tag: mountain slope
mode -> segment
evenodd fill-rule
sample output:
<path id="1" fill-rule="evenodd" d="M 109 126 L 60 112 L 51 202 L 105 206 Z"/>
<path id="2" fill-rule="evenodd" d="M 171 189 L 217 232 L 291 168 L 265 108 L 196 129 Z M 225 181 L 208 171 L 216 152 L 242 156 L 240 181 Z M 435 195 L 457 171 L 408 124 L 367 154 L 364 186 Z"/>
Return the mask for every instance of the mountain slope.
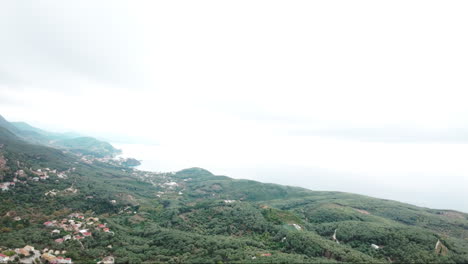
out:
<path id="1" fill-rule="evenodd" d="M 83 155 L 90 155 L 99 157 L 110 156 L 121 152 L 115 148 L 110 144 L 106 142 L 98 140 L 94 138 L 90 137 L 79 137 L 77 138 L 64 139 L 53 141 L 54 145 L 62 147 L 76 153 L 79 153 Z"/>
<path id="2" fill-rule="evenodd" d="M 1 114 L 0 117 L 0 127 L 2 127 L 8 130 L 13 133 L 15 133 L 19 131 L 19 129 L 18 129 L 4 118 Z"/>
<path id="3" fill-rule="evenodd" d="M 318 192 L 296 187 L 268 184 L 247 180 L 237 180 L 224 176 L 217 176 L 204 169 L 192 168 L 173 173 L 157 173 L 135 170 L 96 160 L 86 164 L 75 156 L 56 149 L 24 142 L 7 130 L 0 128 L 0 155 L 4 161 L 2 182 L 18 181 L 0 194 L 0 252 L 31 245 L 38 249 L 51 248 L 76 262 L 91 262 L 111 255 L 119 262 L 184 262 L 207 263 L 231 262 L 246 263 L 392 263 L 468 263 L 468 215 L 460 212 L 422 208 L 398 202 L 339 192 Z M 80 222 L 80 229 L 86 229 L 89 233 L 81 233 L 72 226 Z"/>
<path id="4" fill-rule="evenodd" d="M 86 137 L 80 136 L 75 133 L 55 133 L 46 131 L 32 126 L 24 122 L 9 122 L 0 115 L 0 126 L 8 130 L 23 140 L 33 144 L 38 144 L 51 147 L 58 148 L 74 152 L 75 154 L 95 156 L 96 157 L 100 157 L 113 156 L 121 152 L 108 143 L 91 137 Z"/>

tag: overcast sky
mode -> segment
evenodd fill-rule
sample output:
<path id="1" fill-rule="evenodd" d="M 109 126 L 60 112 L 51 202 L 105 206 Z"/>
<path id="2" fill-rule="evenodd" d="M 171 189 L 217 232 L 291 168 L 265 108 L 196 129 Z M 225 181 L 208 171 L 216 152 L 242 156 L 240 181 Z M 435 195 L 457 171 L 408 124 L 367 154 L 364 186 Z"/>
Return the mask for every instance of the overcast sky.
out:
<path id="1" fill-rule="evenodd" d="M 460 201 L 468 197 L 460 186 L 468 186 L 467 144 L 468 140 L 468 77 L 468 3 L 464 1 L 152 1 L 19 1 L 0 2 L 0 114 L 13 121 L 24 121 L 49 130 L 79 132 L 125 143 L 151 143 L 170 148 L 158 161 L 183 160 L 176 165 L 161 168 L 176 169 L 184 165 L 207 166 L 216 172 L 236 177 L 247 177 L 287 184 L 293 170 L 298 179 L 289 183 L 315 189 L 330 189 L 362 193 L 432 206 L 468 210 Z M 415 189 L 434 199 L 413 198 Z M 321 182 L 309 180 L 320 176 Z"/>

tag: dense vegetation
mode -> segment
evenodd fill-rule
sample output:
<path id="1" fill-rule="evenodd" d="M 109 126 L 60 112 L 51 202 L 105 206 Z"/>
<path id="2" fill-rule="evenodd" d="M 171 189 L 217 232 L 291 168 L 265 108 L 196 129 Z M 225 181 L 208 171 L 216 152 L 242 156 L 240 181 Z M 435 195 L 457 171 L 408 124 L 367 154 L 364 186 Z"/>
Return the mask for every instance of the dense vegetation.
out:
<path id="1" fill-rule="evenodd" d="M 223 176 L 216 176 L 203 169 L 197 168 L 183 170 L 176 173 L 150 173 L 102 162 L 84 163 L 77 156 L 49 147 L 31 144 L 4 127 L 0 127 L 0 156 L 6 163 L 0 169 L 1 181 L 12 181 L 17 170 L 23 170 L 25 183 L 0 193 L 0 248 L 5 249 L 23 247 L 28 244 L 40 249 L 49 248 L 66 251 L 65 255 L 75 262 L 94 262 L 112 254 L 118 263 L 162 262 L 177 263 L 185 262 L 202 263 L 391 263 L 468 263 L 468 215 L 460 212 L 422 208 L 398 202 L 339 192 L 316 192 L 301 188 L 262 183 L 246 180 L 236 180 Z M 112 234 L 93 230 L 92 236 L 79 240 L 71 240 L 58 244 L 54 240 L 68 233 L 54 234 L 43 223 L 47 221 L 64 219 L 77 212 L 89 217 L 99 217 L 99 222 L 112 229 Z M 38 169 L 58 170 L 46 180 L 31 181 Z M 66 171 L 66 178 L 60 178 L 58 172 Z M 57 195 L 44 195 L 54 189 Z M 444 250 L 435 250 L 438 242 Z M 70 187 L 77 192 L 67 191 Z"/>

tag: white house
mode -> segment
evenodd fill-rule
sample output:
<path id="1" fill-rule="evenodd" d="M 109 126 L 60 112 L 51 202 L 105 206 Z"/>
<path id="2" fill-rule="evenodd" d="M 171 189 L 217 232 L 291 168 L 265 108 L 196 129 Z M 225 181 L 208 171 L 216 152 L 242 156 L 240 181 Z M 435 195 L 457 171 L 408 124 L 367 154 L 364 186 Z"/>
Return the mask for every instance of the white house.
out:
<path id="1" fill-rule="evenodd" d="M 5 255 L 0 253 L 0 263 L 7 263 L 9 261 L 9 257 Z"/>

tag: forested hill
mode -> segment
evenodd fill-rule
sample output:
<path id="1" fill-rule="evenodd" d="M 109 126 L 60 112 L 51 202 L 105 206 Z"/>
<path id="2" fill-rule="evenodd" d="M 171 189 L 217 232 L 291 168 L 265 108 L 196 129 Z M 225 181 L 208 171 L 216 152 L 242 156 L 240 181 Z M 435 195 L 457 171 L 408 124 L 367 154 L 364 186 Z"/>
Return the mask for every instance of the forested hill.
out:
<path id="1" fill-rule="evenodd" d="M 98 160 L 84 161 L 72 153 L 25 141 L 6 128 L 0 128 L 0 253 L 16 261 L 29 258 L 44 263 L 70 258 L 74 263 L 95 263 L 102 260 L 114 260 L 118 263 L 164 262 L 175 263 L 386 263 L 468 263 L 468 215 L 460 212 L 422 208 L 398 202 L 339 192 L 317 192 L 301 188 L 234 179 L 224 176 L 217 176 L 204 169 L 192 168 L 177 172 L 159 173 L 141 171 Z M 24 248 L 28 245 L 35 248 Z"/>
<path id="2" fill-rule="evenodd" d="M 32 126 L 24 122 L 10 122 L 0 115 L 0 127 L 8 130 L 16 136 L 24 141 L 34 144 L 42 145 L 73 152 L 73 153 L 84 156 L 98 157 L 101 158 L 115 155 L 120 153 L 120 151 L 107 142 L 90 137 L 83 136 L 75 133 L 59 133 L 49 132 Z"/>

